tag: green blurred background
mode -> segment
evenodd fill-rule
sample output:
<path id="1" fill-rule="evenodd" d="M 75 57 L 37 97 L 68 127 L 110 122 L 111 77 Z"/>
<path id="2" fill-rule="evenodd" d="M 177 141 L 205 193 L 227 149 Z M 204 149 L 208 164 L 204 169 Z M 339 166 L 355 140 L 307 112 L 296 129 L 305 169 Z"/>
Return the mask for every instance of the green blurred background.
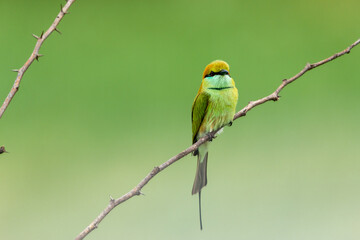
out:
<path id="1" fill-rule="evenodd" d="M 46 56 L 33 64 L 24 77 L 19 91 L 0 122 L 0 145 L 5 145 L 10 154 L 0 155 L 0 239 L 74 239 L 108 204 L 109 196 L 118 197 L 130 190 L 153 168 L 190 145 L 191 141 L 190 107 L 200 85 L 203 68 L 212 60 L 221 59 L 228 61 L 239 91 L 238 111 L 250 101 L 268 95 L 286 78 L 293 76 L 309 62 L 315 62 L 342 50 L 359 38 L 359 0 L 303 1 L 90 1 L 77 0 L 59 26 L 62 36 L 54 32 L 39 51 Z M 190 196 L 196 165 L 196 158 L 188 156 L 158 175 L 142 191 L 147 195 L 134 198 L 116 208 L 87 239 L 176 239 L 317 240 L 360 239 L 360 126 L 360 80 L 360 49 L 359 45 L 352 53 L 312 71 L 284 89 L 280 102 L 270 102 L 254 109 L 245 117 L 238 120 L 211 144 L 208 170 L 209 182 L 203 193 L 203 232 L 199 230 L 197 196 Z M 32 51 L 35 43 L 32 33 L 39 34 L 50 26 L 59 10 L 60 1 L 0 1 L 0 99 L 2 104 L 17 75 L 9 70 L 21 67 Z"/>

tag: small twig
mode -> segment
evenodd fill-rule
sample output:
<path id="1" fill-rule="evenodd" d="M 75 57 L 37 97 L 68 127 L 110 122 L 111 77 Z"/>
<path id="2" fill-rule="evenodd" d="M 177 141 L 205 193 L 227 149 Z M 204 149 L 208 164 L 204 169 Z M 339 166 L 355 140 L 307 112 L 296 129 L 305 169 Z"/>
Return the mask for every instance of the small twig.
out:
<path id="1" fill-rule="evenodd" d="M 175 162 L 189 154 L 195 150 L 201 145 L 210 140 L 211 140 L 210 133 L 200 139 L 195 143 L 183 151 L 176 155 L 171 158 L 159 166 L 154 168 L 141 182 L 130 191 L 124 195 L 117 199 L 111 198 L 110 202 L 106 208 L 96 217 L 94 221 L 83 230 L 75 239 L 78 240 L 84 239 L 90 232 L 97 228 L 99 224 L 115 207 L 133 197 L 141 194 L 141 189 L 155 176 L 160 172 Z M 359 39 L 342 52 L 337 53 L 330 57 L 319 62 L 312 64 L 307 64 L 304 69 L 290 79 L 284 79 L 279 87 L 271 94 L 265 97 L 255 101 L 251 101 L 248 105 L 234 115 L 234 121 L 239 118 L 245 116 L 248 111 L 257 106 L 271 100 L 275 101 L 279 100 L 279 94 L 282 89 L 290 83 L 294 81 L 303 75 L 308 71 L 333 60 L 345 54 L 350 52 L 351 49 L 360 43 L 360 39 Z M 213 132 L 213 135 L 221 129 L 221 128 Z"/>
<path id="2" fill-rule="evenodd" d="M 69 8 L 75 1 L 76 0 L 68 0 L 64 7 L 61 7 L 61 9 L 59 13 L 52 24 L 46 32 L 42 32 L 40 36 L 40 37 L 34 34 L 33 35 L 37 40 L 36 44 L 32 53 L 28 60 L 25 63 L 21 68 L 17 70 L 18 69 L 14 70 L 18 73 L 16 79 L 10 92 L 2 105 L 0 109 L 0 118 L 2 117 L 4 113 L 14 96 L 18 90 L 23 76 L 27 69 L 28 69 L 35 59 L 38 60 L 38 58 L 44 55 L 38 53 L 43 43 L 49 36 L 53 31 L 57 31 L 60 33 L 57 29 L 57 27 L 60 22 L 64 16 L 67 12 Z"/>

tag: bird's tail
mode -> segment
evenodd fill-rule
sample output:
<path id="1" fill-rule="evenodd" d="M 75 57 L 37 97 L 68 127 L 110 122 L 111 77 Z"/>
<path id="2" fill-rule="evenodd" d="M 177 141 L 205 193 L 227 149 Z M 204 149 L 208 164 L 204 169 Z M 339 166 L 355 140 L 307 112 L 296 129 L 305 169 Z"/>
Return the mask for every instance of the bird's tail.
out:
<path id="1" fill-rule="evenodd" d="M 199 210 L 200 224 L 200 228 L 202 231 L 202 226 L 201 205 L 201 189 L 206 186 L 207 182 L 207 167 L 208 153 L 207 148 L 205 143 L 204 145 L 199 147 L 197 162 L 197 167 L 196 174 L 193 186 L 192 193 L 193 195 L 197 193 L 199 194 Z"/>
<path id="2" fill-rule="evenodd" d="M 196 174 L 192 190 L 192 193 L 193 195 L 201 191 L 202 188 L 206 186 L 207 182 L 207 166 L 208 154 L 207 150 L 202 152 L 200 148 L 197 157 L 197 167 Z"/>

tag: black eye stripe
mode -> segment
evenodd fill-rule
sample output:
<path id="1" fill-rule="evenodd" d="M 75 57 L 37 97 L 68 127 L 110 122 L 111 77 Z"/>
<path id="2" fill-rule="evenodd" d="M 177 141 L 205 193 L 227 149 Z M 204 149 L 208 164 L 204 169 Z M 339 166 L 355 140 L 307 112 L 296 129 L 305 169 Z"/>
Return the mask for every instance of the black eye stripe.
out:
<path id="1" fill-rule="evenodd" d="M 205 78 L 208 77 L 212 77 L 216 75 L 229 75 L 229 76 L 231 75 L 227 72 L 229 71 L 223 70 L 218 71 L 220 72 L 215 72 L 211 71 L 210 73 L 205 76 Z"/>

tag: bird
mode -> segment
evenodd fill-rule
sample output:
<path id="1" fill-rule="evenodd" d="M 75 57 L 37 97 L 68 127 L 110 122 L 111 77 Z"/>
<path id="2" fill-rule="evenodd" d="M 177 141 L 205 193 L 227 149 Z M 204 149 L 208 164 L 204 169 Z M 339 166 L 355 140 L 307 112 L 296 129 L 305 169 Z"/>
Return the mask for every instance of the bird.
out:
<path id="1" fill-rule="evenodd" d="M 220 60 L 216 60 L 207 65 L 203 73 L 202 81 L 198 92 L 194 100 L 192 107 L 192 112 L 191 116 L 192 122 L 192 140 L 193 144 L 206 135 L 210 135 L 210 139 L 214 138 L 213 131 L 221 129 L 218 134 L 222 131 L 224 126 L 229 125 L 231 127 L 238 99 L 238 92 L 234 81 L 230 75 L 230 70 L 229 65 L 224 61 Z M 197 165 L 195 178 L 192 190 L 192 195 L 198 193 L 199 199 L 199 206 L 200 228 L 202 231 L 201 202 L 201 189 L 207 185 L 207 173 L 208 149 L 209 141 L 199 146 L 192 154 L 197 157 Z"/>

